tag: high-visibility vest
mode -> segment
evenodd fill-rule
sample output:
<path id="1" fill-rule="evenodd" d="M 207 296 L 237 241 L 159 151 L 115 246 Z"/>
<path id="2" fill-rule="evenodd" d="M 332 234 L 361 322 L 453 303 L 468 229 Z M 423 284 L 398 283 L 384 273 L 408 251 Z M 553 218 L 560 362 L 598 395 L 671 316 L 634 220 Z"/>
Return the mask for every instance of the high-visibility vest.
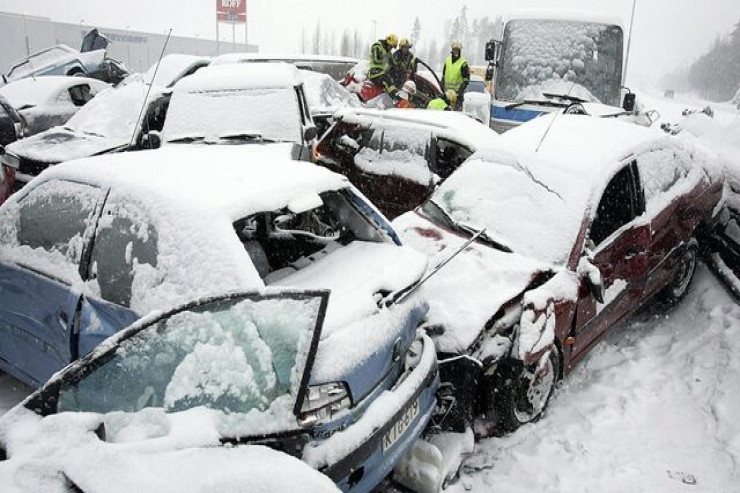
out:
<path id="1" fill-rule="evenodd" d="M 452 56 L 449 56 L 446 61 L 445 64 L 444 85 L 446 90 L 451 90 L 458 92 L 463 82 L 462 67 L 468 62 L 462 56 L 458 58 L 458 60 L 454 62 L 452 60 Z"/>
<path id="2" fill-rule="evenodd" d="M 444 99 L 440 98 L 436 98 L 431 101 L 430 102 L 427 107 L 428 110 L 445 110 L 448 106 L 446 101 Z"/>
<path id="3" fill-rule="evenodd" d="M 386 73 L 389 67 L 390 57 L 384 43 L 380 41 L 378 41 L 371 46 L 370 53 L 369 67 L 368 74 L 371 78 Z M 375 54 L 377 49 L 377 55 Z"/>

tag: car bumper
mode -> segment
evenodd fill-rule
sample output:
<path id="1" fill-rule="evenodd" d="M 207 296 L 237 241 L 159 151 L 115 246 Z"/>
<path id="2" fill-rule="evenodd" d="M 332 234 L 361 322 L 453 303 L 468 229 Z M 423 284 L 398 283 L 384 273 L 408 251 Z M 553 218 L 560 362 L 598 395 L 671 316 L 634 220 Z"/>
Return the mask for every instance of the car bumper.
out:
<path id="1" fill-rule="evenodd" d="M 387 476 L 424 430 L 436 405 L 436 393 L 439 383 L 435 348 L 431 338 L 422 335 L 423 349 L 418 365 L 405 375 L 405 379 L 393 389 L 384 393 L 368 406 L 362 417 L 347 428 L 316 444 L 307 446 L 303 455 L 304 460 L 331 478 L 344 491 L 357 493 L 370 491 Z M 410 421 L 403 431 L 391 444 L 389 438 L 402 420 Z M 410 410 L 418 403 L 418 411 L 413 418 L 409 419 Z"/>

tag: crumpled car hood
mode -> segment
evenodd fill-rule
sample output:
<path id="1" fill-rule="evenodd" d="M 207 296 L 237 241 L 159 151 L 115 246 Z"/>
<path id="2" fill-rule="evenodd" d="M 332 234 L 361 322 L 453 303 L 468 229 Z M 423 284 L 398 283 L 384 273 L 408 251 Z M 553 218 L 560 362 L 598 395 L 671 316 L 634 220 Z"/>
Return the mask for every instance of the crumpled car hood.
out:
<path id="1" fill-rule="evenodd" d="M 435 336 L 434 339 L 438 352 L 457 354 L 464 353 L 476 340 L 486 324 L 504 304 L 521 294 L 533 280 L 538 273 L 550 270 L 550 265 L 513 253 L 507 253 L 477 242 L 472 244 L 451 261 L 425 283 L 418 294 L 424 298 L 429 306 L 427 323 L 444 327 L 444 334 Z M 405 244 L 424 252 L 430 259 L 429 266 L 430 270 L 444 260 L 465 242 L 468 238 L 440 228 L 413 211 L 394 219 L 393 225 Z"/>

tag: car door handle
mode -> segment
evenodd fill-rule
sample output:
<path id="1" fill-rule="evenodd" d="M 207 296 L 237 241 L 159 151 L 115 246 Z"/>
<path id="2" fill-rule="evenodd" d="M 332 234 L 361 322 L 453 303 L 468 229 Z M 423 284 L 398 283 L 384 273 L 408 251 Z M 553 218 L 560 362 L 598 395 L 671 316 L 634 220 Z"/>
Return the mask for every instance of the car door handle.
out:
<path id="1" fill-rule="evenodd" d="M 69 323 L 69 318 L 66 312 L 64 311 L 60 311 L 59 314 L 59 318 L 58 318 L 60 326 L 66 331 L 68 327 Z"/>
<path id="2" fill-rule="evenodd" d="M 631 247 L 625 252 L 625 259 L 630 259 L 642 254 L 645 252 L 645 248 L 641 246 L 636 245 Z"/>

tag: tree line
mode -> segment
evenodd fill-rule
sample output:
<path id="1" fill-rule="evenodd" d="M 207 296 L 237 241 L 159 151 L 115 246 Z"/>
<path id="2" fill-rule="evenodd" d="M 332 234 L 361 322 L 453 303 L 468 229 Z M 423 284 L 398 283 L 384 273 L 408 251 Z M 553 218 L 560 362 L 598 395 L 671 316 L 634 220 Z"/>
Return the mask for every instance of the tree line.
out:
<path id="1" fill-rule="evenodd" d="M 486 16 L 470 20 L 467 6 L 463 6 L 457 16 L 443 20 L 443 37 L 426 35 L 418 15 L 405 33 L 395 33 L 400 37 L 409 38 L 414 44 L 413 52 L 422 60 L 434 68 L 440 68 L 450 51 L 450 44 L 454 41 L 460 41 L 463 45 L 463 53 L 471 65 L 485 65 L 484 54 L 485 43 L 492 38 L 501 39 L 504 24 L 500 15 L 493 18 Z M 371 39 L 359 29 L 345 29 L 340 32 L 323 27 L 319 21 L 310 33 L 304 28 L 301 35 L 299 49 L 304 54 L 340 55 L 358 58 L 368 58 L 370 45 L 377 39 Z M 386 32 L 377 32 L 377 38 L 385 36 Z"/>

